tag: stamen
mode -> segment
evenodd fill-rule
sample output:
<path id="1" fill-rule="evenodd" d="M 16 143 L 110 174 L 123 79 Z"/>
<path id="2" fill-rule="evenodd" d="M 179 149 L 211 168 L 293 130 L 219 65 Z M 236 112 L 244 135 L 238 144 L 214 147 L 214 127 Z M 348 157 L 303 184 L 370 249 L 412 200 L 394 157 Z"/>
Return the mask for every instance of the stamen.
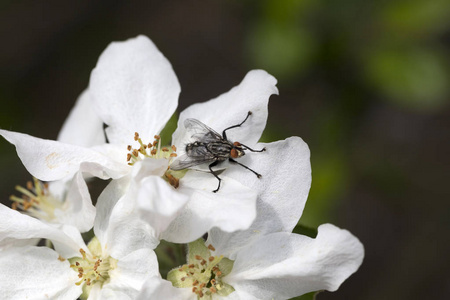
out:
<path id="1" fill-rule="evenodd" d="M 117 260 L 110 257 L 104 257 L 100 258 L 94 254 L 101 255 L 101 253 L 88 253 L 82 249 L 78 249 L 82 257 L 75 257 L 68 260 L 71 262 L 70 268 L 74 269 L 78 274 L 78 276 L 81 280 L 76 283 L 76 285 L 80 285 L 84 283 L 88 286 L 95 284 L 99 282 L 102 284 L 110 279 L 109 272 L 117 267 Z M 91 251 L 95 251 L 95 247 L 90 247 L 91 243 L 87 246 Z M 92 240 L 98 243 L 98 240 L 95 238 Z"/>
<path id="2" fill-rule="evenodd" d="M 161 159 L 159 158 L 171 159 L 177 156 L 175 152 L 176 147 L 171 145 L 170 149 L 167 147 L 163 147 L 161 150 L 161 138 L 158 134 L 154 136 L 155 140 L 152 142 L 144 144 L 141 139 L 139 133 L 136 132 L 134 136 L 134 140 L 140 144 L 139 148 L 134 149 L 131 145 L 126 146 L 129 153 L 127 153 L 127 159 L 128 165 L 132 165 L 138 161 L 147 158 L 154 158 Z"/>
<path id="3" fill-rule="evenodd" d="M 26 188 L 20 186 L 16 186 L 15 189 L 23 195 L 19 196 L 11 195 L 9 199 L 13 201 L 11 208 L 15 210 L 21 210 L 23 213 L 45 221 L 52 222 L 56 217 L 54 213 L 56 209 L 63 209 L 64 201 L 55 198 L 49 193 L 48 184 L 40 182 L 37 178 L 33 178 L 33 181 L 28 181 L 26 184 Z"/>
<path id="4" fill-rule="evenodd" d="M 182 273 L 176 276 L 182 282 L 182 286 L 177 285 L 177 282 L 171 282 L 178 287 L 192 287 L 192 292 L 197 295 L 197 298 L 201 298 L 206 297 L 206 299 L 211 299 L 212 295 L 221 291 L 232 292 L 234 289 L 230 286 L 222 282 L 223 273 L 220 269 L 220 264 L 222 260 L 226 265 L 228 260 L 221 256 L 210 256 L 206 259 L 201 255 L 194 255 L 189 262 L 196 261 L 193 263 L 184 265 L 176 270 L 175 272 Z M 207 249 L 215 249 L 210 245 Z M 227 290 L 223 290 L 225 286 Z"/>

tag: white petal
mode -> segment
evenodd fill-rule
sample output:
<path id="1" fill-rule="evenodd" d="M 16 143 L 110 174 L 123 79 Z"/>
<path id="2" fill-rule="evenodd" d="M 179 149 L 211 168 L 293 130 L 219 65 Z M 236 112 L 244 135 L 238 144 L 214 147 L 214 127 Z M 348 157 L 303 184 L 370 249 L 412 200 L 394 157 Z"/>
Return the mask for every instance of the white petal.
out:
<path id="1" fill-rule="evenodd" d="M 242 122 L 250 111 L 253 113 L 241 127 L 229 130 L 226 134 L 230 141 L 238 141 L 251 147 L 259 140 L 266 125 L 268 113 L 268 102 L 270 95 L 279 93 L 276 87 L 277 80 L 272 76 L 263 70 L 253 70 L 248 73 L 240 84 L 229 91 L 212 100 L 202 103 L 198 103 L 190 106 L 181 113 L 178 122 L 178 127 L 173 136 L 173 144 L 181 149 L 185 143 L 186 134 L 184 126 L 184 121 L 188 118 L 192 118 L 197 119 L 207 125 L 221 134 L 224 129 Z"/>
<path id="2" fill-rule="evenodd" d="M 154 230 L 146 222 L 131 216 L 119 218 L 110 224 L 107 248 L 108 246 L 112 256 L 120 260 L 124 256 L 136 250 L 144 248 L 155 249 L 159 243 L 159 241 L 155 236 L 153 232 Z"/>
<path id="3" fill-rule="evenodd" d="M 67 194 L 64 200 L 66 209 L 64 210 L 59 210 L 55 211 L 55 215 L 57 216 L 59 223 L 75 226 L 81 232 L 86 232 L 92 229 L 96 212 L 91 200 L 91 198 L 86 183 L 82 176 L 81 172 L 77 172 L 72 180 L 69 184 Z"/>
<path id="4" fill-rule="evenodd" d="M 104 293 L 110 294 L 117 299 L 135 299 L 140 291 L 146 279 L 153 276 L 159 276 L 158 264 L 156 256 L 153 250 L 147 249 L 140 249 L 133 252 L 124 257 L 119 260 L 117 269 L 110 272 L 111 279 L 109 283 L 103 286 L 102 291 L 102 295 L 104 296 Z M 106 297 L 100 297 L 99 299 L 105 299 Z M 119 297 L 120 294 L 123 297 Z"/>
<path id="5" fill-rule="evenodd" d="M 133 187 L 131 192 L 127 197 L 135 197 L 141 218 L 145 221 L 149 223 L 154 230 L 157 237 L 162 233 L 177 216 L 181 209 L 185 206 L 190 197 L 176 190 L 160 177 L 154 176 L 150 176 L 143 179 L 140 183 L 136 183 Z"/>
<path id="6" fill-rule="evenodd" d="M 217 187 L 218 181 L 212 174 L 190 171 L 180 181 L 179 193 L 192 194 L 188 203 L 163 235 L 164 239 L 172 242 L 183 243 L 190 242 L 200 237 L 213 227 L 216 227 L 228 232 L 247 229 L 252 223 L 256 216 L 256 202 L 257 192 L 228 177 L 221 176 L 222 182 L 220 190 L 216 193 L 211 192 Z"/>
<path id="7" fill-rule="evenodd" d="M 107 133 L 109 141 L 116 144 L 126 144 L 133 139 L 134 133 L 138 132 L 145 142 L 152 142 L 154 135 L 159 133 L 176 109 L 180 90 L 179 82 L 169 62 L 149 39 L 143 35 L 136 38 L 130 39 L 124 42 L 112 42 L 101 55 L 96 67 L 92 72 L 90 81 L 89 90 L 97 108 L 97 112 L 108 126 Z"/>
<path id="8" fill-rule="evenodd" d="M 167 161 L 163 160 L 147 159 L 134 165 L 130 175 L 122 179 L 113 181 L 105 190 L 100 197 L 97 204 L 98 225 L 96 225 L 96 233 L 102 244 L 107 242 L 105 232 L 107 228 L 111 223 L 128 222 L 137 226 L 143 226 L 146 228 L 150 228 L 145 236 L 150 235 L 155 239 L 159 238 L 160 233 L 167 228 L 170 223 L 177 215 L 179 211 L 186 203 L 190 198 L 186 195 L 177 191 L 159 176 L 150 175 L 156 173 L 162 175 L 167 168 Z M 136 242 L 142 242 L 143 239 L 135 236 L 140 239 Z M 112 211 L 113 206 L 118 207 Z M 106 214 L 114 214 L 113 217 Z M 128 217 L 133 220 L 127 221 Z M 101 225 L 100 220 L 104 220 Z M 143 222 L 148 224 L 141 224 Z"/>
<path id="9" fill-rule="evenodd" d="M 0 245 L 3 240 L 9 241 L 12 239 L 23 240 L 30 239 L 43 238 L 51 240 L 55 244 L 55 248 L 58 245 L 57 251 L 64 257 L 71 257 L 77 255 L 79 250 L 82 246 L 68 236 L 61 230 L 46 224 L 41 221 L 26 215 L 22 214 L 3 205 L 0 205 Z"/>
<path id="10" fill-rule="evenodd" d="M 230 294 L 225 298 L 228 300 L 261 300 L 261 298 L 258 298 L 251 294 L 250 294 L 243 290 L 236 290 Z M 274 298 L 277 299 L 279 298 Z"/>
<path id="11" fill-rule="evenodd" d="M 83 249 L 86 253 L 90 254 L 90 250 L 88 249 L 80 232 L 76 227 L 68 225 L 63 225 L 60 229 L 64 234 L 72 240 L 72 243 L 74 243 L 78 246 L 75 250 L 72 244 L 67 245 L 64 240 L 63 242 L 53 239 L 52 241 L 55 249 L 62 257 L 66 258 L 70 258 L 75 256 L 80 258 L 80 249 Z"/>
<path id="12" fill-rule="evenodd" d="M 58 136 L 57 140 L 64 143 L 77 145 L 87 147 L 104 144 L 106 141 L 105 134 L 103 128 L 103 122 L 95 112 L 90 97 L 89 93 L 86 89 L 80 96 L 66 119 Z"/>
<path id="13" fill-rule="evenodd" d="M 309 292 L 321 290 L 335 291 L 346 279 L 358 269 L 362 262 L 365 250 L 359 240 L 346 230 L 342 230 L 330 224 L 324 224 L 319 227 L 318 234 L 315 239 L 295 234 L 283 233 L 275 233 L 262 237 L 252 244 L 237 253 L 232 272 L 224 280 L 238 290 L 243 290 L 261 299 L 286 299 L 301 295 Z"/>
<path id="14" fill-rule="evenodd" d="M 120 179 L 111 181 L 107 186 L 102 192 L 99 197 L 97 201 L 96 208 L 96 215 L 94 223 L 94 231 L 95 235 L 103 246 L 107 243 L 107 232 L 112 212 L 119 199 L 123 197 L 128 189 L 130 184 L 130 176 L 126 176 Z"/>
<path id="15" fill-rule="evenodd" d="M 78 280 L 77 273 L 70 268 L 70 263 L 66 260 L 62 261 L 58 260 L 58 255 L 54 250 L 44 247 L 23 247 L 19 248 L 15 248 L 0 252 L 0 283 L 1 299 L 8 299 L 76 299 L 81 293 L 81 286 L 74 285 Z"/>
<path id="16" fill-rule="evenodd" d="M 102 166 L 111 173 L 110 176 L 118 177 L 128 172 L 128 166 L 125 164 L 120 164 L 110 159 L 106 156 L 96 151 L 86 148 L 54 141 L 37 138 L 24 134 L 4 130 L 0 130 L 0 133 L 6 140 L 15 145 L 19 157 L 26 168 L 34 177 L 44 181 L 54 181 L 73 176 L 80 168 L 80 164 L 84 162 L 96 163 Z"/>
<path id="17" fill-rule="evenodd" d="M 120 260 L 120 258 L 136 250 L 143 248 L 147 248 L 154 249 L 159 244 L 159 240 L 155 237 L 154 229 L 146 222 L 140 219 L 136 215 L 135 200 L 124 197 L 129 187 L 129 176 L 118 180 L 114 180 L 107 186 L 98 199 L 97 208 L 97 214 L 94 227 L 94 232 L 102 245 L 103 249 L 113 257 Z"/>
<path id="18" fill-rule="evenodd" d="M 168 159 L 146 159 L 137 162 L 133 165 L 131 173 L 135 182 L 140 182 L 145 178 L 151 176 L 155 176 L 162 177 L 167 169 L 168 167 Z"/>
<path id="19" fill-rule="evenodd" d="M 6 238 L 0 241 L 0 251 L 14 247 L 34 246 L 35 246 L 39 243 L 41 239 L 40 238 L 32 239 L 19 240 L 12 238 Z"/>
<path id="20" fill-rule="evenodd" d="M 111 280 L 100 289 L 96 289 L 93 294 L 89 294 L 89 299 L 116 299 L 120 300 L 125 299 L 136 299 L 146 279 L 153 276 L 159 276 L 158 264 L 156 256 L 153 250 L 147 249 L 140 249 L 129 254 L 118 261 L 118 267 L 110 272 Z"/>
<path id="21" fill-rule="evenodd" d="M 134 298 L 130 298 L 128 294 L 132 294 L 128 287 L 123 287 L 123 290 L 120 289 L 116 290 L 111 289 L 106 286 L 102 286 L 98 283 L 99 284 L 94 285 L 89 294 L 89 296 L 87 300 L 101 300 L 105 299 L 112 300 L 133 300 Z"/>
<path id="22" fill-rule="evenodd" d="M 154 276 L 145 282 L 142 290 L 140 294 L 136 299 L 138 300 L 159 299 L 166 299 L 189 300 L 196 300 L 197 296 L 191 290 L 187 288 L 177 288 L 173 286 L 171 282 L 164 280 L 158 276 Z"/>
<path id="23" fill-rule="evenodd" d="M 101 300 L 102 298 L 102 296 L 106 298 L 111 295 L 107 295 L 107 293 L 103 293 L 103 296 L 102 294 L 102 284 L 99 282 L 93 285 L 89 293 L 87 300 Z M 110 299 L 113 300 L 114 300 L 114 298 Z M 129 299 L 124 299 L 127 300 Z"/>
<path id="24" fill-rule="evenodd" d="M 209 235 L 209 242 L 233 260 L 236 250 L 265 234 L 275 232 L 291 232 L 297 223 L 303 211 L 311 184 L 311 178 L 310 153 L 307 145 L 299 137 L 292 137 L 285 140 L 267 144 L 259 144 L 255 147 L 259 149 L 266 147 L 267 151 L 260 153 L 250 153 L 238 160 L 240 162 L 261 174 L 262 178 L 258 179 L 254 174 L 238 165 L 229 167 L 223 174 L 234 179 L 250 188 L 258 191 L 257 210 L 257 216 L 255 221 L 248 230 L 228 234 L 214 228 Z"/>

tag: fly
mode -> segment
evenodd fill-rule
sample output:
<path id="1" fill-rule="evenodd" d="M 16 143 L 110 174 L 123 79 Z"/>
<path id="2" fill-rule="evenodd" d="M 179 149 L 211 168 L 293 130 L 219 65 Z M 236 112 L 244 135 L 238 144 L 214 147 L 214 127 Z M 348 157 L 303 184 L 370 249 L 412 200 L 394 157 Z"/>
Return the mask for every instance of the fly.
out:
<path id="1" fill-rule="evenodd" d="M 245 119 L 239 124 L 231 126 L 223 130 L 221 135 L 209 127 L 198 120 L 190 118 L 185 120 L 184 125 L 188 132 L 192 133 L 191 137 L 196 140 L 192 143 L 187 144 L 185 149 L 186 153 L 181 156 L 170 165 L 170 169 L 175 170 L 180 170 L 189 168 L 198 165 L 207 163 L 210 171 L 219 181 L 218 187 L 212 192 L 216 192 L 220 189 L 221 179 L 212 169 L 214 167 L 227 160 L 232 163 L 237 164 L 254 173 L 259 179 L 263 176 L 235 160 L 235 159 L 245 155 L 244 149 L 253 152 L 262 152 L 267 149 L 256 150 L 252 149 L 245 145 L 238 142 L 233 143 L 228 140 L 225 132 L 230 129 L 239 127 L 244 124 L 252 113 L 250 110 Z"/>

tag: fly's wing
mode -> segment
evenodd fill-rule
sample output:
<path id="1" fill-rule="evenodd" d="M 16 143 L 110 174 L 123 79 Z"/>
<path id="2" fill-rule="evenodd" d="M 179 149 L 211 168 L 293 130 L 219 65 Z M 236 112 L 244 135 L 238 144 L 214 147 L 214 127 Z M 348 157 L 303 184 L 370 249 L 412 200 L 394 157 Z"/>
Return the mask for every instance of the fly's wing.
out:
<path id="1" fill-rule="evenodd" d="M 184 125 L 187 131 L 190 138 L 194 139 L 199 142 L 207 144 L 211 142 L 223 141 L 224 140 L 222 136 L 214 130 L 201 122 L 199 120 L 190 118 L 184 121 Z"/>
<path id="2" fill-rule="evenodd" d="M 179 157 L 170 165 L 170 169 L 174 170 L 174 171 L 186 169 L 195 166 L 207 163 L 210 163 L 214 161 L 214 157 L 210 154 L 206 156 L 189 156 L 186 154 L 184 154 Z"/>
<path id="3" fill-rule="evenodd" d="M 180 170 L 203 164 L 214 162 L 216 159 L 214 155 L 204 146 L 197 146 L 192 148 L 189 152 L 184 154 L 179 157 L 170 165 L 170 169 L 175 170 Z M 185 120 L 184 123 L 188 136 L 190 140 L 205 144 L 208 144 L 212 142 L 224 141 L 223 137 L 211 128 L 199 121 L 199 120 L 190 118 Z"/>

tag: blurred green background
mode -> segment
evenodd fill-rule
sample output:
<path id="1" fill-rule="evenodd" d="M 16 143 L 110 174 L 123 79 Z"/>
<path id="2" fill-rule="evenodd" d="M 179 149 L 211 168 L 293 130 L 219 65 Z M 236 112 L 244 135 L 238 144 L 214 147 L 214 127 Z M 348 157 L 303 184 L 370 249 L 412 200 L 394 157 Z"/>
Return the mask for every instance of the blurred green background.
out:
<path id="1" fill-rule="evenodd" d="M 308 144 L 312 153 L 313 184 L 301 224 L 313 227 L 329 222 L 353 232 L 365 244 L 366 256 L 361 269 L 348 279 L 336 293 L 320 293 L 316 299 L 448 299 L 450 295 L 450 230 L 450 90 L 450 0 L 315 1 L 311 0 L 253 1 L 103 1 L 20 0 L 0 2 L 0 128 L 27 133 L 42 138 L 55 139 L 60 127 L 77 97 L 88 85 L 89 75 L 100 54 L 111 41 L 122 40 L 141 34 L 148 35 L 171 62 L 182 86 L 179 110 L 193 103 L 210 99 L 237 85 L 249 69 L 261 68 L 277 77 L 280 96 L 271 97 L 268 125 L 264 140 L 271 141 L 294 135 L 302 137 Z M 0 197 L 6 203 L 16 184 L 23 184 L 30 178 L 10 144 L 0 141 Z"/>

